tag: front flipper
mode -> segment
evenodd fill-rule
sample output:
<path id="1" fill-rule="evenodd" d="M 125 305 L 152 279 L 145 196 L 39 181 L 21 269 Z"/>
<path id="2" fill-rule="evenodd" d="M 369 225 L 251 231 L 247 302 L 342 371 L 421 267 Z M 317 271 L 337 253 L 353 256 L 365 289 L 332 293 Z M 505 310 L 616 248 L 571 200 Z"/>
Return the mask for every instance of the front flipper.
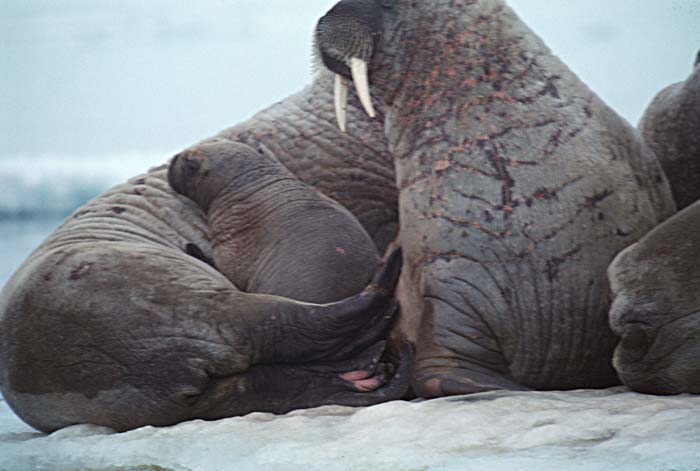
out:
<path id="1" fill-rule="evenodd" d="M 281 303 L 279 298 L 269 297 L 277 301 L 268 305 L 260 304 L 260 311 L 253 317 L 250 338 L 256 353 L 253 364 L 296 363 L 307 363 L 321 360 L 332 361 L 345 359 L 375 343 L 384 337 L 396 314 L 396 306 L 393 295 L 401 269 L 401 249 L 397 248 L 390 251 L 368 287 L 360 294 L 336 303 L 320 305 L 292 302 Z"/>
<path id="2" fill-rule="evenodd" d="M 196 406 L 196 416 L 210 420 L 243 415 L 253 412 L 266 412 L 282 414 L 295 410 L 330 405 L 361 407 L 402 399 L 409 390 L 414 358 L 412 346 L 406 342 L 402 345 L 399 363 L 394 374 L 389 378 L 389 373 L 395 368 L 379 361 L 385 342 L 380 342 L 351 360 L 290 365 L 279 364 L 254 366 L 245 373 L 215 380 L 199 399 Z"/>
<path id="3" fill-rule="evenodd" d="M 413 380 L 413 390 L 419 397 L 428 398 L 469 394 L 495 390 L 529 390 L 513 379 L 497 342 L 492 336 L 489 327 L 480 322 L 480 316 L 475 315 L 466 308 L 462 311 L 456 307 L 456 303 L 448 302 L 447 294 L 444 299 L 437 297 L 426 297 L 423 302 L 424 316 L 417 343 L 416 371 Z"/>

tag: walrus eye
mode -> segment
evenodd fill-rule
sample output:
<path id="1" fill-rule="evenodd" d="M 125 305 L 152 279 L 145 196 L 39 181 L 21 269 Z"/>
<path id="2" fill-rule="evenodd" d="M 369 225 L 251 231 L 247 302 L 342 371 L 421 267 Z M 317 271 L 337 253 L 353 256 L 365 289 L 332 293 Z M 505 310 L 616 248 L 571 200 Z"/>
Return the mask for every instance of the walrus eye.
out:
<path id="1" fill-rule="evenodd" d="M 199 160 L 195 159 L 186 156 L 183 157 L 187 174 L 191 176 L 195 175 L 199 170 L 201 168 L 201 164 Z"/>

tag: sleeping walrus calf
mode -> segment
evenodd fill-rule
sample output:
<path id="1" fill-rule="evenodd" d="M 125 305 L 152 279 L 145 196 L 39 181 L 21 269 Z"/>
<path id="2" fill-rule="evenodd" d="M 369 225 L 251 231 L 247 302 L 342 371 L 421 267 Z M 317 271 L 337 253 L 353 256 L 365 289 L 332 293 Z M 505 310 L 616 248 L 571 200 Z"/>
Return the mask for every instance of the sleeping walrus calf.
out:
<path id="1" fill-rule="evenodd" d="M 375 244 L 356 218 L 344 207 L 299 180 L 271 155 L 256 151 L 246 145 L 222 139 L 217 139 L 196 145 L 176 156 L 170 164 L 169 181 L 175 191 L 194 200 L 208 215 L 213 241 L 213 256 L 216 267 L 239 288 L 247 292 L 272 294 L 309 302 L 327 303 L 346 298 L 361 291 L 369 281 L 379 260 Z"/>

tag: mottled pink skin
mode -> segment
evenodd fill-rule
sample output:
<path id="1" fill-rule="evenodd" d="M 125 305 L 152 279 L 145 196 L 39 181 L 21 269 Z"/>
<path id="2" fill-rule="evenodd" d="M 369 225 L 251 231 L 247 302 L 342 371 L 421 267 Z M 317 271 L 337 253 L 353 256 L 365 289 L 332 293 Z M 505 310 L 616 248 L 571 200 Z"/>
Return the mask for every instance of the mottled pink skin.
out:
<path id="1" fill-rule="evenodd" d="M 375 390 L 381 387 L 386 381 L 381 378 L 375 377 L 371 378 L 352 382 L 357 391 L 364 392 L 370 392 Z"/>
<path id="2" fill-rule="evenodd" d="M 360 371 L 354 371 L 343 374 L 341 378 L 347 381 L 352 382 L 368 379 L 371 375 L 371 372 L 359 370 Z"/>

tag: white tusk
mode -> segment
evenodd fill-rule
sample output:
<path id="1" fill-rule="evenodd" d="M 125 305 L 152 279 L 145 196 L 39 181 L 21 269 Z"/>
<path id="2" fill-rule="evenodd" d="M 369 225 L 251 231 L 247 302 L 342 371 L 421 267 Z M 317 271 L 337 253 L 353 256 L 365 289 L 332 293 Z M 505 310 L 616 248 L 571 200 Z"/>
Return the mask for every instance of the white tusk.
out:
<path id="1" fill-rule="evenodd" d="M 348 86 L 348 84 L 342 76 L 335 74 L 335 82 L 334 97 L 336 118 L 340 129 L 342 132 L 346 132 L 347 116 Z"/>
<path id="2" fill-rule="evenodd" d="M 367 113 L 373 119 L 376 115 L 372 103 L 369 85 L 367 61 L 352 57 L 350 62 L 352 75 L 359 98 Z"/>

